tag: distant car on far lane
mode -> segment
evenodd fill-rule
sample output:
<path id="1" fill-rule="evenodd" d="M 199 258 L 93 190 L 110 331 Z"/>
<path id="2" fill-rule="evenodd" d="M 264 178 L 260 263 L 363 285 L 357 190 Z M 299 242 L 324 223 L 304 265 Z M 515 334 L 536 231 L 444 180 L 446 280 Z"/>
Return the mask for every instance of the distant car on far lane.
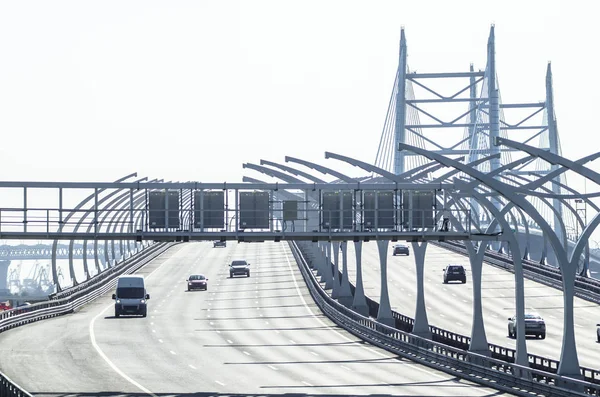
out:
<path id="1" fill-rule="evenodd" d="M 213 248 L 218 247 L 226 247 L 226 241 L 215 240 L 213 243 Z"/>
<path id="2" fill-rule="evenodd" d="M 545 339 L 546 335 L 546 325 L 544 319 L 540 316 L 536 314 L 525 313 L 525 335 L 533 335 L 542 339 Z M 512 338 L 516 338 L 517 334 L 516 323 L 516 316 L 512 316 L 514 317 L 508 318 L 508 336 Z"/>
<path id="3" fill-rule="evenodd" d="M 400 255 L 410 255 L 408 245 L 404 244 L 397 244 L 393 246 L 393 256 Z"/>

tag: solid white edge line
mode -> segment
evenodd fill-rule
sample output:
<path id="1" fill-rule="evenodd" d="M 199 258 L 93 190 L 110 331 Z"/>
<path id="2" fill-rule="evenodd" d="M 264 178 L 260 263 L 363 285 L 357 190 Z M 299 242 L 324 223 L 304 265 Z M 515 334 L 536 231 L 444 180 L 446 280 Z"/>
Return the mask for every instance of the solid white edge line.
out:
<path id="1" fill-rule="evenodd" d="M 102 315 L 108 309 L 113 306 L 113 303 L 104 309 L 93 318 L 89 325 L 90 338 L 92 345 L 102 359 L 119 375 L 128 382 L 142 391 L 148 395 L 154 397 L 158 397 L 158 396 L 131 378 L 118 368 L 105 354 L 101 349 L 97 343 L 95 335 L 94 326 L 96 319 Z"/>
<path id="2" fill-rule="evenodd" d="M 284 249 L 282 244 L 281 248 L 286 258 L 288 265 L 288 267 L 291 272 L 296 290 L 303 304 L 309 313 L 311 315 L 324 326 L 328 327 L 328 324 L 324 323 L 318 316 L 314 314 L 312 310 L 308 305 L 300 290 L 294 273 L 292 267 L 287 250 Z M 439 379 L 450 380 L 454 378 L 453 376 L 434 372 L 426 368 L 422 368 L 420 364 L 412 362 L 412 364 L 405 364 L 419 371 L 426 373 Z M 402 356 L 396 355 L 392 355 L 392 353 L 385 354 L 372 348 L 361 346 L 365 349 L 385 358 L 396 359 Z M 354 341 L 345 335 L 334 329 L 330 330 L 348 341 L 352 342 Z"/>

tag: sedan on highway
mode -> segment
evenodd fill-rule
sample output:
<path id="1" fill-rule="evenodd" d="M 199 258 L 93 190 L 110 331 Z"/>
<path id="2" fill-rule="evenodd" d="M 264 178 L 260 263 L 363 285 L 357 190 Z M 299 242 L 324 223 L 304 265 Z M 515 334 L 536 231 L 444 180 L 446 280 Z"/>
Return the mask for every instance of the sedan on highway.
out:
<path id="1" fill-rule="evenodd" d="M 400 254 L 405 255 L 410 255 L 408 245 L 404 244 L 398 244 L 393 246 L 393 256 L 400 255 Z"/>
<path id="2" fill-rule="evenodd" d="M 213 240 L 213 248 L 220 247 L 226 247 L 226 241 L 215 240 L 214 242 Z"/>
<path id="3" fill-rule="evenodd" d="M 536 314 L 529 314 L 525 313 L 525 335 L 533 335 L 542 339 L 545 339 L 546 333 L 546 327 L 544 319 L 540 316 Z M 516 324 L 516 315 L 508 319 L 508 336 L 512 338 L 516 338 L 517 333 Z"/>
<path id="4" fill-rule="evenodd" d="M 187 290 L 190 291 L 195 289 L 206 290 L 207 290 L 207 284 L 208 278 L 201 274 L 198 274 L 194 275 L 190 275 L 188 279 L 187 280 Z"/>
<path id="5" fill-rule="evenodd" d="M 236 275 L 246 275 L 246 277 L 250 277 L 250 268 L 249 270 L 250 263 L 246 263 L 248 262 L 244 260 L 234 260 L 230 265 L 229 271 L 230 275 L 230 279 Z"/>

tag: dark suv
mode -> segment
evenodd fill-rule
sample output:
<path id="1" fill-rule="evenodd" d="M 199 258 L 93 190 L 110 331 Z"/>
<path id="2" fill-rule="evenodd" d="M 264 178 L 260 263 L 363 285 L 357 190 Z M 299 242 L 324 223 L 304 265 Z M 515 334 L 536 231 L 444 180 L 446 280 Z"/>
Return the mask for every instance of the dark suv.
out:
<path id="1" fill-rule="evenodd" d="M 448 283 L 450 281 L 461 281 L 462 283 L 466 283 L 466 273 L 465 268 L 461 265 L 448 265 L 444 270 L 443 280 L 444 284 Z"/>
<path id="2" fill-rule="evenodd" d="M 218 247 L 226 247 L 226 241 L 215 240 L 213 243 L 213 248 Z"/>
<path id="3" fill-rule="evenodd" d="M 409 249 L 408 245 L 402 244 L 398 244 L 393 246 L 393 256 L 400 255 L 400 254 L 407 255 L 407 256 L 411 254 L 409 254 Z"/>
<path id="4" fill-rule="evenodd" d="M 250 277 L 250 271 L 249 266 L 251 265 L 244 260 L 234 260 L 230 265 L 229 269 L 230 277 L 231 278 L 236 275 L 246 275 L 246 277 Z"/>

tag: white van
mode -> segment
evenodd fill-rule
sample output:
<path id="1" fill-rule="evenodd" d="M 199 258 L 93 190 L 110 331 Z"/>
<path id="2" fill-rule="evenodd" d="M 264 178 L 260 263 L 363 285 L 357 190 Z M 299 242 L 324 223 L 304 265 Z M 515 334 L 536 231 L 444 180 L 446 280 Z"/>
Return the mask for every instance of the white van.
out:
<path id="1" fill-rule="evenodd" d="M 147 313 L 147 301 L 151 297 L 146 293 L 144 277 L 139 275 L 128 275 L 124 276 L 120 276 L 117 281 L 116 293 L 111 296 L 115 301 L 115 317 L 127 314 L 137 314 L 146 317 Z"/>

